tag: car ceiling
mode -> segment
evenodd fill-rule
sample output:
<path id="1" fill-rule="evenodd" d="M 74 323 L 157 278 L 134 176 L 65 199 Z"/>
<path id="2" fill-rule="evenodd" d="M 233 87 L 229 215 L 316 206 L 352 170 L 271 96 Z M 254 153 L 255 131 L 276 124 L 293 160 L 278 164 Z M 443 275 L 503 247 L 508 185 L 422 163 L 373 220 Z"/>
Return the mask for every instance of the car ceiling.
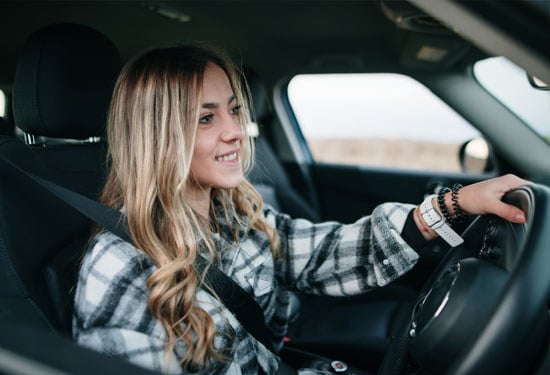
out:
<path id="1" fill-rule="evenodd" d="M 409 45 L 419 44 L 410 34 L 420 35 L 436 40 L 436 44 L 456 46 L 457 42 L 461 44 L 460 53 L 448 64 L 431 68 L 447 68 L 458 63 L 460 58 L 464 65 L 479 52 L 471 48 L 465 53 L 462 40 L 432 22 L 427 33 L 411 33 L 400 29 L 383 13 L 380 1 L 227 1 L 138 1 L 50 2 L 7 1 L 0 4 L 0 12 L 3 16 L 0 32 L 4 37 L 0 51 L 0 86 L 9 87 L 15 70 L 17 54 L 25 40 L 32 32 L 46 25 L 59 22 L 74 22 L 90 26 L 106 34 L 118 47 L 124 61 L 142 50 L 155 46 L 193 41 L 203 41 L 224 47 L 239 61 L 254 67 L 269 81 L 297 72 L 312 71 L 358 71 L 392 66 L 393 72 L 407 67 L 407 58 L 403 53 Z M 406 2 L 389 2 L 398 15 L 426 15 Z M 412 65 L 412 69 L 430 69 L 429 65 Z"/>

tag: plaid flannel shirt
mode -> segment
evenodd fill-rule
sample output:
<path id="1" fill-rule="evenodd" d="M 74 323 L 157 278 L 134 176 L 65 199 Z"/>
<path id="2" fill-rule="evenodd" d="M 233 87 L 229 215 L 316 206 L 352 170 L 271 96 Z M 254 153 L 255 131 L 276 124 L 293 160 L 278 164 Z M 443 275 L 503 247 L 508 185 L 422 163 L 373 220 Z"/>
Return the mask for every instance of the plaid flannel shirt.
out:
<path id="1" fill-rule="evenodd" d="M 335 296 L 355 295 L 387 284 L 409 270 L 416 262 L 418 255 L 400 236 L 408 213 L 414 206 L 395 203 L 387 203 L 377 207 L 370 216 L 364 217 L 352 224 L 329 222 L 314 224 L 304 219 L 293 219 L 268 207 L 263 211 L 268 223 L 277 229 L 281 240 L 280 257 L 273 259 L 266 234 L 252 229 L 246 236 L 244 227 L 241 231 L 238 246 L 225 240 L 227 236 L 216 234 L 215 240 L 220 251 L 219 269 L 229 276 L 254 298 L 263 310 L 276 347 L 280 348 L 287 329 L 289 314 L 289 291 L 293 291 Z M 152 315 L 147 306 L 148 296 L 146 281 L 156 269 L 150 258 L 129 243 L 108 232 L 102 232 L 95 237 L 85 257 L 80 273 L 76 292 L 73 325 L 74 339 L 81 345 L 109 354 L 121 356 L 140 366 L 168 373 L 193 372 L 178 365 L 187 348 L 183 342 L 177 341 L 173 353 L 165 353 L 166 334 L 160 322 Z M 216 326 L 215 348 L 229 359 L 222 362 L 212 360 L 194 372 L 208 374 L 276 374 L 279 358 L 246 332 L 230 311 L 207 292 L 199 289 L 196 298 L 198 304 L 210 314 Z M 221 234 L 229 230 L 222 214 L 217 216 Z"/>

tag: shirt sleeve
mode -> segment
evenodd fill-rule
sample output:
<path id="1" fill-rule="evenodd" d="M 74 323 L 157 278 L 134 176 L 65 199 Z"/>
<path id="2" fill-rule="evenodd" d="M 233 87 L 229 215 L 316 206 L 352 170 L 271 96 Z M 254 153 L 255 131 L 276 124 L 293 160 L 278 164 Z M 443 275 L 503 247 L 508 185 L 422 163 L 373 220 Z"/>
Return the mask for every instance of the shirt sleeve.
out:
<path id="1" fill-rule="evenodd" d="M 278 276 L 281 282 L 290 289 L 311 293 L 337 296 L 352 295 L 364 292 L 374 287 L 386 285 L 411 269 L 418 260 L 418 254 L 401 236 L 408 214 L 415 207 L 411 204 L 386 203 L 376 207 L 370 216 L 366 216 L 351 224 L 345 224 L 330 222 L 315 224 L 303 219 L 292 219 L 287 215 L 266 208 L 266 218 L 277 230 L 281 239 Z"/>
<path id="2" fill-rule="evenodd" d="M 80 273 L 75 299 L 75 308 L 73 318 L 73 333 L 75 341 L 81 345 L 107 354 L 119 356 L 139 366 L 172 374 L 180 374 L 182 371 L 175 353 L 167 357 L 165 349 L 165 338 L 160 324 L 149 311 L 147 305 L 148 300 L 146 287 L 148 277 L 153 273 L 153 265 L 144 257 L 140 257 L 138 252 L 132 246 L 113 235 L 108 233 L 99 235 L 84 260 Z"/>

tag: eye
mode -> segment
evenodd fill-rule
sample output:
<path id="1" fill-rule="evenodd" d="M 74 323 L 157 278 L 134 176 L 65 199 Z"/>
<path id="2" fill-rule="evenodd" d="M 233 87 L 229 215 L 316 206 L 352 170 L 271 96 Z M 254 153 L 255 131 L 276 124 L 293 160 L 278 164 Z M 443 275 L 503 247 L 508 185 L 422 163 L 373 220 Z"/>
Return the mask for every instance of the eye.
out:
<path id="1" fill-rule="evenodd" d="M 210 124 L 212 122 L 213 118 L 213 114 L 206 114 L 208 115 L 201 116 L 199 119 L 199 123 L 202 124 Z"/>
<path id="2" fill-rule="evenodd" d="M 242 106 L 241 105 L 237 105 L 233 107 L 230 110 L 230 114 L 233 115 L 239 114 L 240 111 Z"/>

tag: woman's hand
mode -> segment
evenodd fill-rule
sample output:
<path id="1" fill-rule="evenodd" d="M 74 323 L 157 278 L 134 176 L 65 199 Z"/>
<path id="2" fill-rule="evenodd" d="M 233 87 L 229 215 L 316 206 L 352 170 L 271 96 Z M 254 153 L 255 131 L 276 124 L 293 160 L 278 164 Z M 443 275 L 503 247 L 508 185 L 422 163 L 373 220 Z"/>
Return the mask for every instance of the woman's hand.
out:
<path id="1" fill-rule="evenodd" d="M 494 214 L 506 220 L 516 223 L 525 223 L 526 219 L 522 210 L 512 205 L 505 203 L 501 200 L 505 193 L 513 189 L 529 183 L 530 182 L 511 174 L 483 181 L 466 186 L 459 190 L 458 195 L 458 202 L 460 207 L 465 214 L 470 214 L 474 215 L 483 214 Z M 445 202 L 449 212 L 453 212 L 451 193 L 447 193 L 445 197 Z"/>

